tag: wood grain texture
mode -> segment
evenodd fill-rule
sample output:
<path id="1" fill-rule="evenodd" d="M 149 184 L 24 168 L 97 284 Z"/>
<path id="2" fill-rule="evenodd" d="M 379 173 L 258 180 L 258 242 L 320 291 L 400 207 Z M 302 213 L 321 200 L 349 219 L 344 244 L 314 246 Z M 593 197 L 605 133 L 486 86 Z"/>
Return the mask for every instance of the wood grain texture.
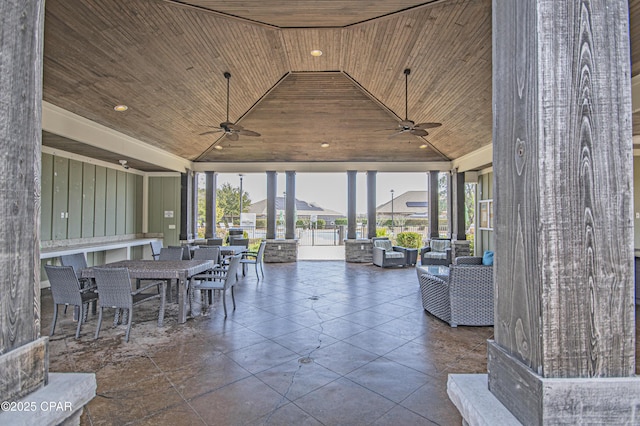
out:
<path id="1" fill-rule="evenodd" d="M 303 161 L 326 162 L 361 161 L 448 161 L 491 143 L 491 0 L 456 0 L 420 2 L 401 0 L 290 2 L 276 0 L 228 2 L 216 1 L 192 1 L 193 7 L 177 2 L 138 0 L 49 0 L 46 5 L 44 100 L 156 147 L 189 160 L 235 162 L 258 161 Z M 259 138 L 245 138 L 212 155 L 209 150 L 216 137 L 199 135 L 226 119 L 226 70 L 231 73 L 230 119 L 262 134 Z M 346 85 L 342 79 L 326 79 L 319 87 L 327 93 L 321 96 L 330 113 L 317 109 L 318 91 L 301 84 L 288 86 L 295 106 L 273 107 L 289 100 L 281 91 L 270 91 L 286 74 L 337 71 L 353 81 Z M 158 171 L 158 167 L 135 158 L 125 158 L 115 149 L 98 149 L 45 132 L 44 145 L 116 163 L 120 159 L 127 159 L 132 167 L 146 171 Z M 404 68 L 412 68 L 409 85 L 409 118 L 417 122 L 435 121 L 444 123 L 425 139 L 411 136 L 387 139 L 405 113 Z M 124 102 L 130 109 L 124 113 L 115 113 L 113 105 Z M 333 144 L 329 150 L 317 151 L 319 139 Z M 319 59 L 309 55 L 312 48 L 324 51 Z M 354 87 L 360 88 L 361 100 L 353 101 Z M 424 143 L 430 146 L 426 151 L 417 148 Z M 287 21 L 273 24 L 275 18 Z"/>
<path id="2" fill-rule="evenodd" d="M 41 160 L 40 148 L 41 140 L 41 106 L 38 101 L 42 95 L 42 66 L 41 62 L 44 9 L 44 2 L 36 0 L 31 2 L 7 1 L 0 3 L 0 25 L 3 35 L 0 39 L 0 67 L 3 71 L 0 75 L 0 183 L 0 242 L 1 249 L 0 266 L 0 365 L 2 388 L 0 392 L 3 400 L 17 398 L 42 385 L 46 377 L 47 367 L 47 350 L 46 339 L 40 339 L 40 263 L 39 259 Z"/>
<path id="3" fill-rule="evenodd" d="M 525 4 L 494 0 L 494 102 L 509 107 L 497 108 L 495 118 L 494 153 L 496 226 L 496 342 L 534 371 L 545 377 L 627 377 L 635 373 L 634 354 L 635 350 L 633 292 L 632 159 L 628 31 L 626 1 L 585 1 L 575 2 L 536 1 Z"/>

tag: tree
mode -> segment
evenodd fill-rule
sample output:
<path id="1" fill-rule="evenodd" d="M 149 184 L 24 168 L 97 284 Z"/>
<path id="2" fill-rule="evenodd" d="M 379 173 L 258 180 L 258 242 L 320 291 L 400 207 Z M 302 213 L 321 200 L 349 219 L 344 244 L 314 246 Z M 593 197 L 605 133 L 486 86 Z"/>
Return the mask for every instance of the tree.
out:
<path id="1" fill-rule="evenodd" d="M 240 214 L 240 191 L 239 187 L 233 187 L 230 183 L 226 183 L 216 190 L 217 208 L 221 208 L 225 215 L 221 217 L 228 226 L 229 222 L 233 223 L 234 218 L 239 218 Z M 248 192 L 243 191 L 242 195 L 243 201 L 243 212 L 247 211 L 251 204 L 251 200 Z"/>

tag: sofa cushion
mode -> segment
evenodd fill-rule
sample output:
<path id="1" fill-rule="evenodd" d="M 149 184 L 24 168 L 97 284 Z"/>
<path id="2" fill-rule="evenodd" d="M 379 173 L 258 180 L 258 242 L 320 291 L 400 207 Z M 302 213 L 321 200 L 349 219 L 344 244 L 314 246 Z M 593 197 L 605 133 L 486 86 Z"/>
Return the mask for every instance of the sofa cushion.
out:
<path id="1" fill-rule="evenodd" d="M 451 243 L 450 240 L 431 240 L 430 245 L 432 253 L 433 252 L 444 252 L 449 248 Z"/>
<path id="2" fill-rule="evenodd" d="M 396 251 L 392 251 L 386 250 L 385 253 L 385 257 L 388 258 L 404 258 L 405 256 L 403 252 Z"/>
<path id="3" fill-rule="evenodd" d="M 482 264 L 485 265 L 493 265 L 494 256 L 494 252 L 492 251 L 485 251 L 483 255 Z"/>
<path id="4" fill-rule="evenodd" d="M 393 251 L 393 247 L 391 241 L 389 240 L 374 240 L 374 246 L 377 247 L 381 248 L 388 252 L 389 252 Z"/>
<path id="5" fill-rule="evenodd" d="M 424 258 L 437 259 L 446 260 L 447 258 L 447 254 L 444 252 L 437 252 L 432 251 L 428 252 L 425 252 L 423 255 Z"/>

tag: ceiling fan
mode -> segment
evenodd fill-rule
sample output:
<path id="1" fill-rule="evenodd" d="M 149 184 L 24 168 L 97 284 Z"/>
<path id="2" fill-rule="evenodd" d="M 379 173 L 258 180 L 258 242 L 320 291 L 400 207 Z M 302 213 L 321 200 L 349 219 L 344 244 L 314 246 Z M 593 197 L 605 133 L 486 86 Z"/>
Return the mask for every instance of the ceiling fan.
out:
<path id="1" fill-rule="evenodd" d="M 414 121 L 408 119 L 408 77 L 411 71 L 409 68 L 404 70 L 405 80 L 405 119 L 398 123 L 399 130 L 388 137 L 391 138 L 404 133 L 409 133 L 414 135 L 423 137 L 429 134 L 425 129 L 435 128 L 443 125 L 440 123 L 429 122 L 416 124 Z"/>
<path id="2" fill-rule="evenodd" d="M 246 129 L 242 126 L 229 121 L 229 104 L 230 82 L 231 75 L 228 71 L 223 74 L 227 81 L 227 98 L 226 121 L 220 123 L 219 127 L 211 126 L 216 129 L 199 134 L 204 135 L 223 132 L 227 139 L 232 141 L 236 141 L 239 139 L 239 135 L 257 137 L 255 136 L 260 136 L 260 133 Z"/>

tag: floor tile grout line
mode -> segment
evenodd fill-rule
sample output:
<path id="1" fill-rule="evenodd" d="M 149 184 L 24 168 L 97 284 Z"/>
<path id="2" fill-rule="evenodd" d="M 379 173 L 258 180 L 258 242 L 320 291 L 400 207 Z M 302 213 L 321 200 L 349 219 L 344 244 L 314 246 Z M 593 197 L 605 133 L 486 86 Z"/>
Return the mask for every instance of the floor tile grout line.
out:
<path id="1" fill-rule="evenodd" d="M 281 402 L 284 400 L 288 400 L 287 396 L 291 389 L 297 375 L 304 365 L 300 358 L 298 367 L 292 376 L 286 391 L 282 394 L 282 398 L 277 402 L 275 407 L 269 414 L 267 418 L 263 424 L 268 424 L 268 423 L 273 415 L 281 406 Z M 308 299 L 312 300 L 311 308 L 319 319 L 321 320 L 320 324 L 320 331 L 318 334 L 318 345 L 314 348 L 307 354 L 307 358 L 311 360 L 311 354 L 315 351 L 321 348 L 322 344 L 322 336 L 324 328 L 323 327 L 323 322 L 324 322 L 314 307 L 313 298 L 319 296 L 313 295 Z"/>

